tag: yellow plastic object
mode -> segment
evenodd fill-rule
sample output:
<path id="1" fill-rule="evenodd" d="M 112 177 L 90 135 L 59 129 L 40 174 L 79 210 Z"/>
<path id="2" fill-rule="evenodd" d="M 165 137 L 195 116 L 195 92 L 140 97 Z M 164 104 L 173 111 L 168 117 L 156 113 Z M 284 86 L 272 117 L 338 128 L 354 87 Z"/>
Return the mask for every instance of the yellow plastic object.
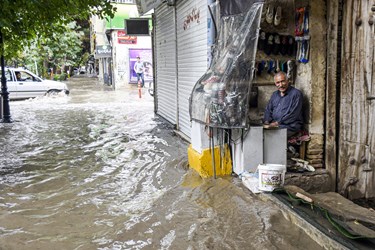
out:
<path id="1" fill-rule="evenodd" d="M 214 176 L 212 157 L 210 148 L 205 149 L 200 153 L 193 149 L 191 144 L 188 149 L 188 156 L 189 166 L 197 171 L 201 177 L 206 178 Z M 223 151 L 221 155 L 219 146 L 216 146 L 214 150 L 215 160 L 216 176 L 226 176 L 231 175 L 232 171 L 232 164 L 230 152 L 229 148 L 226 144 Z M 221 160 L 221 165 L 220 163 Z"/>

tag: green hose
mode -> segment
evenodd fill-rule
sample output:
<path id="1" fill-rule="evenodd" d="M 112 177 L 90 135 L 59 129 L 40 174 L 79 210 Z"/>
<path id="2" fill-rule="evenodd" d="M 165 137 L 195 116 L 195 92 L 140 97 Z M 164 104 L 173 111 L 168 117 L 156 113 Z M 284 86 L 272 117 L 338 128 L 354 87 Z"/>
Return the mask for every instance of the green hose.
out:
<path id="1" fill-rule="evenodd" d="M 315 204 L 296 197 L 286 190 L 281 188 L 277 189 L 276 189 L 272 192 L 277 193 L 286 193 L 290 199 L 290 200 L 305 203 L 303 204 L 308 204 L 310 205 L 312 210 L 314 210 L 314 207 L 319 209 L 324 213 L 326 218 L 334 228 L 344 236 L 350 239 L 371 239 L 371 238 L 359 235 L 354 235 L 347 230 L 336 222 L 331 216 L 328 210 L 319 206 Z"/>

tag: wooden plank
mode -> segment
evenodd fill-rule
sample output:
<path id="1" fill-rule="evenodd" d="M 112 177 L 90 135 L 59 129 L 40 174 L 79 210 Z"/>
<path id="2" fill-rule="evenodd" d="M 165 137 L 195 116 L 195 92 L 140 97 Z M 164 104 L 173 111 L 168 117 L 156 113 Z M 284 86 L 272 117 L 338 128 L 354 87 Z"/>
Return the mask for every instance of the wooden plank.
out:
<path id="1" fill-rule="evenodd" d="M 367 28 L 366 35 L 367 45 L 366 50 L 367 60 L 366 64 L 368 68 L 366 76 L 366 80 L 368 83 L 369 92 L 369 96 L 375 96 L 375 78 L 374 74 L 375 70 L 375 51 L 374 47 L 375 41 L 375 26 L 374 22 L 371 26 L 370 20 L 371 21 L 375 22 L 375 11 L 372 11 L 371 8 L 375 4 L 375 0 L 373 0 L 367 7 L 368 18 L 366 18 L 365 24 Z M 366 172 L 367 185 L 365 197 L 368 198 L 375 197 L 375 100 L 368 100 L 369 110 L 368 129 L 368 137 L 369 153 L 367 161 L 368 161 L 368 167 L 373 170 Z"/>
<path id="2" fill-rule="evenodd" d="M 351 105 L 347 105 L 348 93 L 352 92 L 346 88 L 350 85 L 347 83 L 350 76 L 350 71 L 351 63 L 349 63 L 349 58 L 348 56 L 351 52 L 352 16 L 353 2 L 354 1 L 350 0 L 345 2 L 344 6 L 342 28 L 343 28 L 342 35 L 342 65 L 341 72 L 340 101 L 340 134 L 339 138 L 340 148 L 339 154 L 338 179 L 338 192 L 343 194 L 346 192 L 345 181 L 346 177 L 346 173 L 349 160 L 347 156 L 348 147 L 345 142 L 344 135 L 343 131 L 347 131 L 346 126 L 350 126 Z M 347 112 L 343 112 L 344 109 Z"/>
<path id="3" fill-rule="evenodd" d="M 336 166 L 337 154 L 336 137 L 338 136 L 337 132 L 336 123 L 337 116 L 336 109 L 338 104 L 336 100 L 338 94 L 336 90 L 337 80 L 337 72 L 338 54 L 337 52 L 338 40 L 339 2 L 338 0 L 332 0 L 327 3 L 328 30 L 327 37 L 328 35 L 327 53 L 327 73 L 326 104 L 327 110 L 326 108 L 325 152 L 326 152 L 325 157 L 326 168 L 330 175 L 332 181 L 331 184 L 331 190 L 335 192 L 336 184 L 337 164 Z"/>

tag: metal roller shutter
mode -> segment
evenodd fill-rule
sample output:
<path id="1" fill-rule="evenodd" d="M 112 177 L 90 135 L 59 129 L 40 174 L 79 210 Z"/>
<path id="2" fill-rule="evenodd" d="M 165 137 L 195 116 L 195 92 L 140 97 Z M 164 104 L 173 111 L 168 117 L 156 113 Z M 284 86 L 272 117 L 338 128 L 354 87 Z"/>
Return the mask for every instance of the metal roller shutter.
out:
<path id="1" fill-rule="evenodd" d="M 189 98 L 194 85 L 207 69 L 207 1 L 195 0 L 196 1 L 181 0 L 177 2 L 176 10 L 177 16 L 177 40 L 178 44 L 177 48 L 178 60 L 178 129 L 183 133 L 190 138 L 191 126 L 189 112 Z"/>
<path id="2" fill-rule="evenodd" d="M 157 108 L 156 113 L 173 124 L 177 124 L 177 78 L 176 74 L 177 70 L 176 61 L 176 42 L 175 21 L 174 23 L 175 14 L 174 7 L 167 6 L 167 4 L 163 4 L 155 9 L 155 60 L 156 68 L 155 81 L 156 91 L 155 91 L 157 103 L 156 104 Z"/>

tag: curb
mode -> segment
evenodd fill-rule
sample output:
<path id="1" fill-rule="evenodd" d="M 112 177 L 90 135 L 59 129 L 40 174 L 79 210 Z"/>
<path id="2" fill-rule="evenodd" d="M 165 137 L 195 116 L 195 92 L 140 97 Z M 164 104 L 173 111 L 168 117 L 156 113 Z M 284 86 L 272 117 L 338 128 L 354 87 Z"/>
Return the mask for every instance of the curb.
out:
<path id="1" fill-rule="evenodd" d="M 300 228 L 316 242 L 325 249 L 335 249 L 350 250 L 350 249 L 333 239 L 328 236 L 312 225 L 302 217 L 299 215 L 292 209 L 283 203 L 278 199 L 271 194 L 265 193 L 259 193 L 258 196 L 261 200 L 266 201 L 270 201 L 277 205 L 281 210 L 284 217 Z"/>

